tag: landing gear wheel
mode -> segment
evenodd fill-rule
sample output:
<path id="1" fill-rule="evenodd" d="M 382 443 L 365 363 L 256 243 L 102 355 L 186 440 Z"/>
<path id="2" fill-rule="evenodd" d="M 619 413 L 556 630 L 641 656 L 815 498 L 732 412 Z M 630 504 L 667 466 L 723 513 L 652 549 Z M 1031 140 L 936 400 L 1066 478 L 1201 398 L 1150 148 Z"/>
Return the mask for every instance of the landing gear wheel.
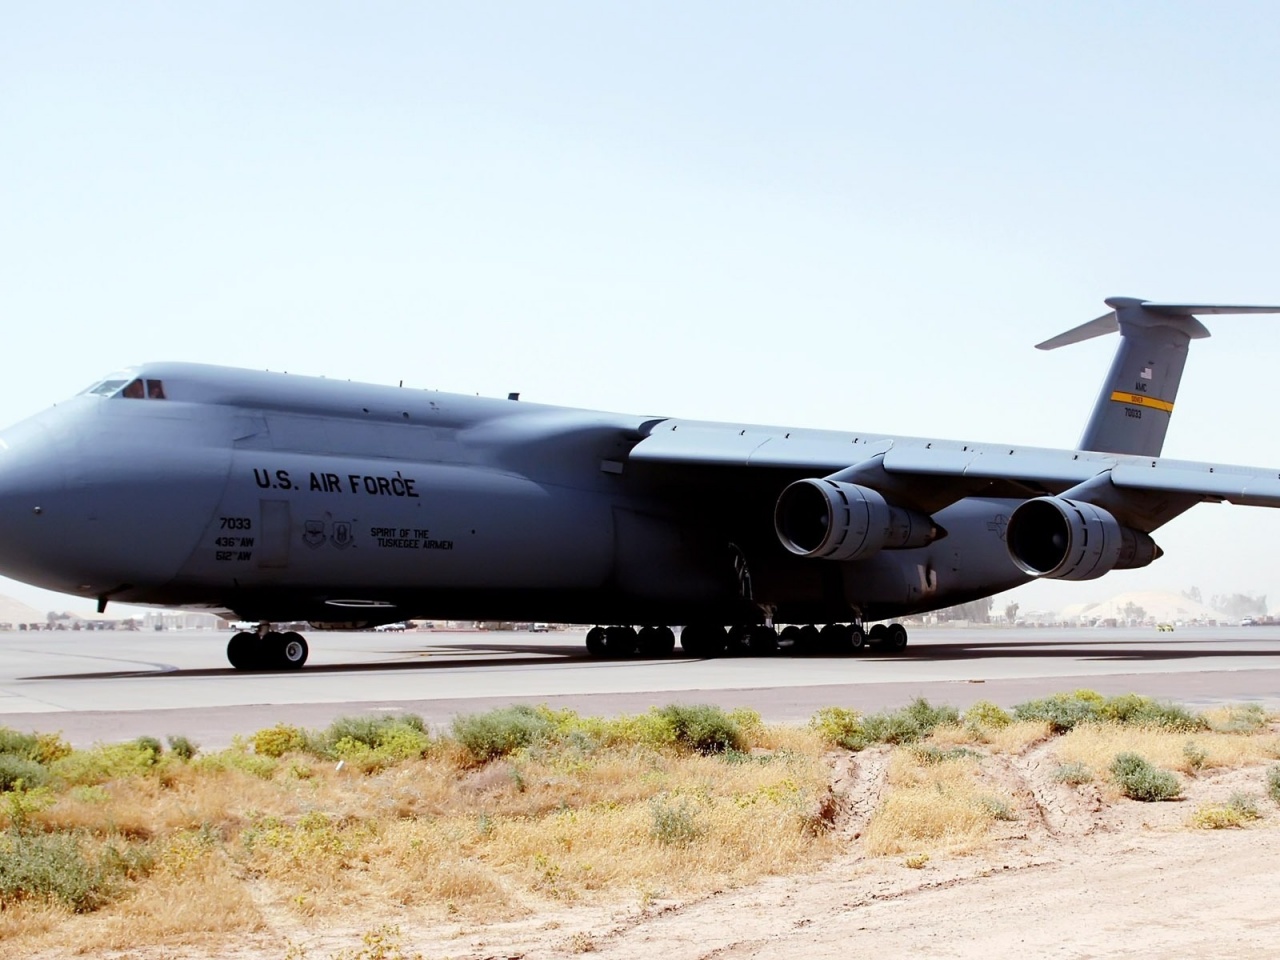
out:
<path id="1" fill-rule="evenodd" d="M 758 626 L 750 629 L 748 637 L 748 654 L 754 657 L 774 656 L 778 650 L 778 635 L 772 627 Z"/>
<path id="2" fill-rule="evenodd" d="M 887 627 L 883 624 L 875 624 L 870 629 L 867 635 L 870 643 L 877 646 L 882 645 L 886 642 L 887 636 Z"/>
<path id="3" fill-rule="evenodd" d="M 789 643 L 794 647 L 797 641 L 800 631 L 799 626 L 792 624 L 783 628 L 779 636 L 780 642 Z"/>
<path id="4" fill-rule="evenodd" d="M 725 650 L 726 638 L 724 629 L 718 625 L 706 624 L 694 624 L 683 627 L 680 639 L 682 650 L 690 656 L 701 658 L 712 658 L 720 656 Z"/>
<path id="5" fill-rule="evenodd" d="M 743 656 L 750 654 L 750 636 L 752 627 L 745 625 L 736 625 L 729 628 L 726 637 L 725 656 Z"/>
<path id="6" fill-rule="evenodd" d="M 849 646 L 849 637 L 848 628 L 841 624 L 828 624 L 819 631 L 820 646 L 824 653 L 838 654 L 846 651 Z"/>
<path id="7" fill-rule="evenodd" d="M 670 655 L 674 649 L 675 640 L 673 631 L 666 627 L 659 627 L 650 626 L 640 629 L 638 636 L 638 649 L 641 656 L 648 658 L 658 658 Z"/>
<path id="8" fill-rule="evenodd" d="M 256 666 L 256 658 L 258 639 L 255 635 L 247 632 L 239 632 L 234 635 L 228 643 L 226 652 L 228 660 L 233 668 L 237 670 L 248 670 Z"/>
<path id="9" fill-rule="evenodd" d="M 886 642 L 889 648 L 895 650 L 902 650 L 907 646 L 908 636 L 906 629 L 899 623 L 894 623 L 889 625 L 886 631 Z"/>
<path id="10" fill-rule="evenodd" d="M 605 643 L 606 656 L 617 658 L 625 658 L 635 655 L 637 648 L 637 638 L 636 631 L 629 627 L 611 627 L 606 630 Z"/>
<path id="11" fill-rule="evenodd" d="M 309 654 L 308 644 L 303 636 L 295 632 L 288 632 L 278 636 L 275 652 L 277 653 L 277 664 L 280 668 L 288 670 L 299 670 L 305 664 Z"/>
<path id="12" fill-rule="evenodd" d="M 813 653 L 819 648 L 820 640 L 819 630 L 816 626 L 809 624 L 800 627 L 796 636 L 795 649 L 802 653 Z"/>
<path id="13" fill-rule="evenodd" d="M 866 642 L 866 635 L 862 627 L 858 625 L 851 626 L 850 646 L 854 652 L 860 652 L 864 649 Z"/>
<path id="14" fill-rule="evenodd" d="M 606 632 L 604 628 L 597 626 L 589 630 L 586 635 L 585 641 L 588 654 L 594 657 L 604 657 L 606 654 Z"/>

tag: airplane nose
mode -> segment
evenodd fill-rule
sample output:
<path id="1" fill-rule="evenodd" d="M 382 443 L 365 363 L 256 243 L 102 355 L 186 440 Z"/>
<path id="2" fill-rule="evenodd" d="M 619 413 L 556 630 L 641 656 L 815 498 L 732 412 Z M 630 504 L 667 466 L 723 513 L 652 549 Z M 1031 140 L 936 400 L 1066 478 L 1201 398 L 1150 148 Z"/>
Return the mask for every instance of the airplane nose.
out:
<path id="1" fill-rule="evenodd" d="M 0 574 L 26 582 L 57 589 L 67 588 L 50 564 L 60 539 L 59 530 L 68 508 L 65 462 L 54 434 L 34 418 L 0 432 Z"/>

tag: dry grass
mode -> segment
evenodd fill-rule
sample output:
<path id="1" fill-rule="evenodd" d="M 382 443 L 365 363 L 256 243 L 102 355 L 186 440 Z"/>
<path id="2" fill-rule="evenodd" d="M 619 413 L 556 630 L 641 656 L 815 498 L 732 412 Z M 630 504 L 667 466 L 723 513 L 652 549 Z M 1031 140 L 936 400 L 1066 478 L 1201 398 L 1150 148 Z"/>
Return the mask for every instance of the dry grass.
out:
<path id="1" fill-rule="evenodd" d="M 742 751 L 706 756 L 664 738 L 656 714 L 600 722 L 547 712 L 541 722 L 561 724 L 551 733 L 485 763 L 459 741 L 438 738 L 400 758 L 383 746 L 346 748 L 343 767 L 301 735 L 278 758 L 254 754 L 247 744 L 190 762 L 167 756 L 149 764 L 135 749 L 116 747 L 62 756 L 46 791 L 0 794 L 0 830 L 75 837 L 90 865 L 123 856 L 104 907 L 79 915 L 51 900 L 18 896 L 0 902 L 0 952 L 19 957 L 40 948 L 59 955 L 155 946 L 178 955 L 195 942 L 210 951 L 267 927 L 269 917 L 309 926 L 344 921 L 356 914 L 370 925 L 413 916 L 482 924 L 521 917 L 557 904 L 693 895 L 813 866 L 848 843 L 829 828 L 838 806 L 830 790 L 832 745 L 814 728 L 767 727 L 746 710 L 735 716 Z M 1014 816 L 1010 762 L 991 755 L 1020 754 L 1051 738 L 1046 721 L 984 722 L 976 717 L 934 727 L 924 740 L 892 749 L 882 801 L 862 832 L 861 847 L 872 856 L 901 856 L 912 868 L 923 868 L 934 855 L 974 852 L 1003 834 L 992 826 Z M 1256 711 L 1243 709 L 1210 718 L 1214 730 L 1186 733 L 1087 723 L 1051 741 L 1058 760 L 1105 772 L 1120 752 L 1137 752 L 1155 765 L 1192 776 L 1209 770 L 1261 764 L 1280 756 L 1280 740 Z M 1249 810 L 1239 803 L 1201 808 L 1188 825 L 1219 828 L 1247 823 Z"/>
<path id="2" fill-rule="evenodd" d="M 984 745 L 991 753 L 1018 754 L 1050 737 L 1049 725 L 1041 721 L 1014 721 L 1002 726 L 950 725 L 937 727 L 927 742 L 943 747 Z"/>
<path id="3" fill-rule="evenodd" d="M 5 945 L 16 950 L 115 950 L 151 944 L 215 943 L 261 929 L 264 909 L 322 923 L 359 911 L 377 921 L 402 910 L 488 922 L 518 915 L 548 902 L 697 893 L 803 867 L 830 855 L 837 842 L 826 828 L 833 813 L 822 742 L 810 732 L 766 727 L 747 714 L 743 725 L 745 753 L 705 756 L 672 746 L 600 743 L 583 737 L 539 742 L 484 765 L 449 742 L 434 745 L 423 758 L 363 767 L 292 752 L 277 758 L 256 757 L 243 746 L 190 764 L 168 759 L 150 767 L 115 757 L 71 757 L 71 783 L 22 801 L 17 829 L 78 836 L 93 862 L 110 847 L 140 854 L 105 907 L 81 916 L 34 899 L 4 902 L 0 917 Z"/>
<path id="4" fill-rule="evenodd" d="M 1097 772 L 1107 771 L 1118 753 L 1127 752 L 1137 753 L 1158 768 L 1171 769 L 1189 777 L 1206 770 L 1239 767 L 1264 762 L 1276 757 L 1280 742 L 1271 734 L 1255 735 L 1208 732 L 1190 734 L 1153 729 L 1106 724 L 1084 724 L 1063 735 L 1055 742 L 1054 749 L 1059 759 L 1065 763 L 1078 762 Z"/>
<path id="5" fill-rule="evenodd" d="M 928 851 L 966 852 L 981 846 L 996 818 L 991 791 L 983 789 L 979 760 L 967 757 L 931 763 L 921 762 L 919 751 L 897 747 L 891 757 L 887 781 L 893 790 L 871 818 L 864 835 L 867 852 L 879 856 Z"/>

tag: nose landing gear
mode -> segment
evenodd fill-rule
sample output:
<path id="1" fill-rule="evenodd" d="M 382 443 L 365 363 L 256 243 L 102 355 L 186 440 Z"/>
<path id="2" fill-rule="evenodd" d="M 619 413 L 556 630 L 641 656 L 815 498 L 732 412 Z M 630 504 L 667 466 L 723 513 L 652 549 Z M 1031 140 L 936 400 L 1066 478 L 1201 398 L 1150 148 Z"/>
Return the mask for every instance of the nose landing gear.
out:
<path id="1" fill-rule="evenodd" d="M 256 632 L 241 631 L 232 637 L 227 645 L 227 656 L 230 663 L 236 670 L 296 670 L 301 668 L 308 658 L 309 648 L 306 640 L 301 634 L 291 631 L 282 633 L 270 630 L 270 624 L 262 623 Z"/>

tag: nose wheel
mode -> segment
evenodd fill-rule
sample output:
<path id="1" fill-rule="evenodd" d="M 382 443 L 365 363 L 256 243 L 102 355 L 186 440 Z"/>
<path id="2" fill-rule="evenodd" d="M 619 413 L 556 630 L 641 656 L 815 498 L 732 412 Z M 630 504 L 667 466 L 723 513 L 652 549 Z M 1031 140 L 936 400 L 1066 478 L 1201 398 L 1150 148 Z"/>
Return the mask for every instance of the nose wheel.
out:
<path id="1" fill-rule="evenodd" d="M 305 664 L 309 654 L 309 648 L 306 640 L 301 634 L 291 631 L 284 633 L 262 629 L 259 633 L 239 632 L 230 639 L 227 648 L 227 659 L 236 670 L 298 670 Z"/>

